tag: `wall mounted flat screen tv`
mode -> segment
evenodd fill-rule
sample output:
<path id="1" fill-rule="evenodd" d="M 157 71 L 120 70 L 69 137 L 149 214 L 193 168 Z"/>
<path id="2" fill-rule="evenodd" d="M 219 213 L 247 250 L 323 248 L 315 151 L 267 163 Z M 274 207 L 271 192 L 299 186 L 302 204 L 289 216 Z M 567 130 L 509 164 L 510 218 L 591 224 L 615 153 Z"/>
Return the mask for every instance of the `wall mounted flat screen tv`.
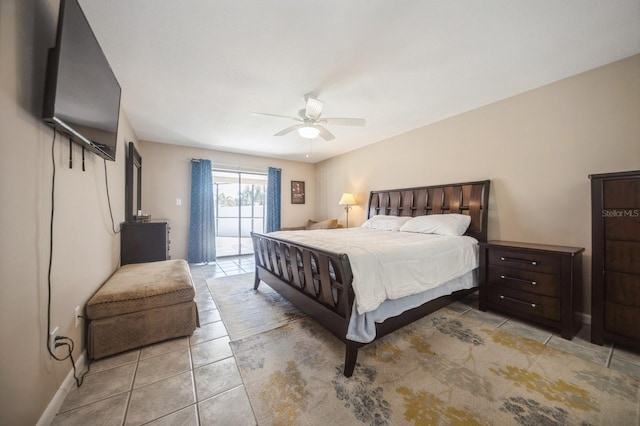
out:
<path id="1" fill-rule="evenodd" d="M 49 51 L 45 89 L 43 116 L 44 121 L 82 146 L 108 160 L 115 161 L 121 92 L 120 86 L 77 0 L 61 0 L 56 40 L 56 46 Z"/>

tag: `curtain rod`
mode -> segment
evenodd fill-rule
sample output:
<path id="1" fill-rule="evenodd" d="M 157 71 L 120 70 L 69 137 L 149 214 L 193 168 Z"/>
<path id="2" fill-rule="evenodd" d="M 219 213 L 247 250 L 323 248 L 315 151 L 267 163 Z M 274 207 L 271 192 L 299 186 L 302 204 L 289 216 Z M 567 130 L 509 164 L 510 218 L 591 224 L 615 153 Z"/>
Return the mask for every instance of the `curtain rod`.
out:
<path id="1" fill-rule="evenodd" d="M 222 168 L 229 171 L 240 171 L 253 172 L 266 173 L 268 167 L 263 168 L 253 167 L 244 166 L 236 164 L 232 164 L 216 163 L 212 162 L 212 168 L 214 169 L 218 168 Z M 193 162 L 199 162 L 203 159 L 195 158 L 191 158 L 190 161 Z"/>

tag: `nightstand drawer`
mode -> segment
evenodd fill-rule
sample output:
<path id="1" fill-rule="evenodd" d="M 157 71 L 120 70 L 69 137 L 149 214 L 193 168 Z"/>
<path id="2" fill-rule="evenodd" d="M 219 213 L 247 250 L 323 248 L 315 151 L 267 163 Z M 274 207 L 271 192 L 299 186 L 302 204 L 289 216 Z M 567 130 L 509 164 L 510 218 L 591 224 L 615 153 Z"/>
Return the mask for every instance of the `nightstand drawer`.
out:
<path id="1" fill-rule="evenodd" d="M 495 284 L 523 291 L 540 294 L 552 297 L 560 297 L 561 281 L 559 274 L 548 274 L 520 269 L 515 269 L 496 266 L 489 269 L 489 285 Z"/>
<path id="2" fill-rule="evenodd" d="M 560 262 L 557 256 L 538 252 L 537 253 L 502 249 L 492 249 L 489 253 L 489 263 L 496 266 L 527 270 L 531 271 L 551 274 L 560 272 L 561 268 Z"/>
<path id="3" fill-rule="evenodd" d="M 532 293 L 516 290 L 501 286 L 489 286 L 488 293 L 488 301 L 496 306 L 520 313 L 533 315 L 555 321 L 560 321 L 561 306 L 560 299 Z"/>

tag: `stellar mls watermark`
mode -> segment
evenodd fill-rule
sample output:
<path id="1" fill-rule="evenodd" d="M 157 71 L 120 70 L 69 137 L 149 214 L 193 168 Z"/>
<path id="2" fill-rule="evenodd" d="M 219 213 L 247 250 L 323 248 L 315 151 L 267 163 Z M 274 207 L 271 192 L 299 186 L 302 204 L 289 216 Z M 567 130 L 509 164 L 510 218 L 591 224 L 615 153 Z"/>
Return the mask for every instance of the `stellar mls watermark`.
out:
<path id="1" fill-rule="evenodd" d="M 640 209 L 603 209 L 602 212 L 602 218 L 622 218 L 626 217 L 635 218 L 640 217 Z"/>

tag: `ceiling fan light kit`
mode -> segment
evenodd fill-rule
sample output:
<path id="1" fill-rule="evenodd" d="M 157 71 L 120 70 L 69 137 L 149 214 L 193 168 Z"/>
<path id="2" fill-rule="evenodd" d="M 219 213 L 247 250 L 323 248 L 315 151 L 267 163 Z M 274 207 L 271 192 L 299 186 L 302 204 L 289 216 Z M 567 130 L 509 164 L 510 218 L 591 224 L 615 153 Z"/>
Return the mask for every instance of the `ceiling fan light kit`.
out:
<path id="1" fill-rule="evenodd" d="M 335 117 L 337 118 L 321 118 L 324 102 L 314 98 L 308 97 L 306 100 L 306 108 L 299 112 L 300 118 L 275 114 L 265 113 L 254 113 L 253 115 L 261 116 L 285 118 L 299 122 L 299 123 L 286 128 L 273 135 L 276 136 L 283 136 L 297 130 L 301 137 L 307 139 L 314 139 L 319 136 L 326 141 L 336 138 L 324 125 L 364 126 L 366 123 L 365 119 L 359 118 Z"/>
<path id="2" fill-rule="evenodd" d="M 300 136 L 306 139 L 313 139 L 317 138 L 320 133 L 320 131 L 317 127 L 309 126 L 306 125 L 297 129 Z"/>

